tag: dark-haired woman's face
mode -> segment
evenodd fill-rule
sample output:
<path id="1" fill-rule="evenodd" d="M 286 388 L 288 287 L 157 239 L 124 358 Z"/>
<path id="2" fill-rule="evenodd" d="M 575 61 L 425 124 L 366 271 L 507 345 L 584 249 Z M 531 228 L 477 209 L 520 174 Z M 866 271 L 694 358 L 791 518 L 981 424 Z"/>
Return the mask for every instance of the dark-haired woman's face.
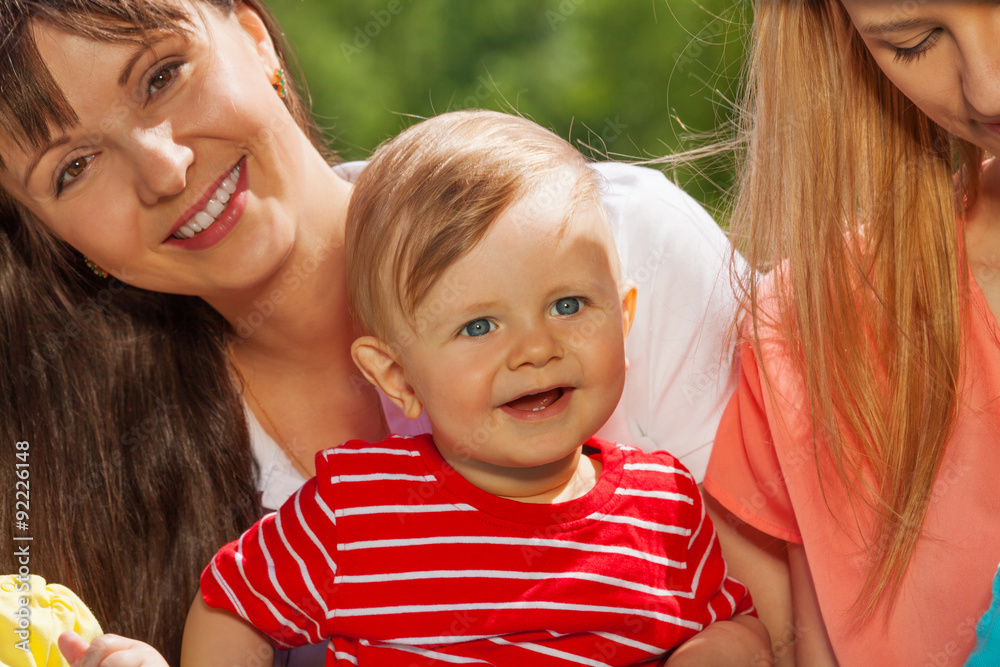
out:
<path id="1" fill-rule="evenodd" d="M 301 202 L 305 139 L 270 83 L 278 60 L 258 15 L 243 6 L 229 16 L 202 4 L 189 33 L 163 32 L 146 45 L 100 43 L 41 24 L 34 27 L 41 55 L 80 120 L 73 128 L 53 131 L 52 142 L 37 151 L 20 152 L 9 138 L 0 136 L 0 144 L 8 169 L 0 175 L 0 183 L 28 206 L 50 231 L 126 282 L 153 290 L 209 297 L 254 285 L 276 269 L 290 249 L 296 226 L 290 202 Z"/>
<path id="2" fill-rule="evenodd" d="M 995 154 L 1000 152 L 1000 7 L 993 1 L 925 0 L 901 3 L 896 0 L 841 0 L 855 25 L 880 67 L 899 89 L 932 119 L 947 130 Z"/>

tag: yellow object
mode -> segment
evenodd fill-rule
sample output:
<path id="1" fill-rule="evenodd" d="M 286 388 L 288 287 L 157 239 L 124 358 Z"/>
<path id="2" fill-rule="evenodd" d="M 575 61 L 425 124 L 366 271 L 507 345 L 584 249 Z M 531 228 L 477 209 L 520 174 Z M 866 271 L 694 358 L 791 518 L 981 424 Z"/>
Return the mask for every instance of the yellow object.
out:
<path id="1" fill-rule="evenodd" d="M 0 664 L 4 667 L 64 667 L 69 664 L 63 659 L 57 645 L 58 636 L 65 631 L 74 630 L 89 642 L 103 634 L 99 624 L 85 604 L 70 590 L 60 584 L 47 584 L 43 578 L 36 575 L 0 575 Z"/>

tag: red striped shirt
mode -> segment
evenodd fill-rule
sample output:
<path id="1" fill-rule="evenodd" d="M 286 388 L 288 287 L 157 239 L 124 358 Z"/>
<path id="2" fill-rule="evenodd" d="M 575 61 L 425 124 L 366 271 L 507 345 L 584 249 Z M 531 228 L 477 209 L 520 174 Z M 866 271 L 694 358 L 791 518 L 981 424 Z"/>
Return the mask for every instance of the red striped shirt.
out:
<path id="1" fill-rule="evenodd" d="M 379 444 L 352 441 L 317 455 L 317 477 L 307 482 L 278 512 L 269 515 L 217 554 L 200 579 L 206 603 L 241 615 L 283 648 L 331 639 L 326 664 L 420 665 L 425 664 L 534 664 L 630 665 L 658 659 L 711 622 L 754 610 L 744 585 L 728 577 L 715 535 L 692 476 L 667 452 L 649 453 L 593 438 L 587 443 L 604 466 L 595 487 L 580 499 L 550 505 L 522 503 L 489 495 L 462 478 L 441 458 L 428 434 L 411 438 L 392 437 Z"/>

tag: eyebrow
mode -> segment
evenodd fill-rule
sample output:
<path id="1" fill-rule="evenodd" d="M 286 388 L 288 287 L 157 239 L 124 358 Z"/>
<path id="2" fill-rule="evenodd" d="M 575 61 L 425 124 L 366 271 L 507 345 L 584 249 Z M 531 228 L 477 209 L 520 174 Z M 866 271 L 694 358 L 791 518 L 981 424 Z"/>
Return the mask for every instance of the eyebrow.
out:
<path id="1" fill-rule="evenodd" d="M 925 25 L 929 23 L 928 19 L 920 18 L 909 18 L 905 19 L 872 22 L 864 25 L 860 32 L 866 34 L 883 34 Z"/>
<path id="2" fill-rule="evenodd" d="M 139 43 L 135 52 L 128 60 L 123 68 L 118 80 L 119 87 L 125 87 L 131 77 L 132 71 L 135 65 L 148 51 L 161 42 L 167 39 L 168 35 L 162 35 L 149 41 Z"/>
<path id="3" fill-rule="evenodd" d="M 481 316 L 482 313 L 488 313 L 493 311 L 501 305 L 503 301 L 497 300 L 484 301 L 471 304 L 463 305 L 460 310 L 454 310 L 440 319 L 455 320 Z"/>
<path id="4" fill-rule="evenodd" d="M 157 44 L 166 39 L 169 35 L 164 35 L 149 41 L 139 43 L 124 65 L 117 81 L 119 87 L 124 88 L 130 79 L 135 66 L 146 53 Z M 65 135 L 51 141 L 36 152 L 25 173 L 24 180 L 25 189 L 28 189 L 28 183 L 34 170 L 47 153 L 60 146 L 69 143 L 69 138 Z"/>

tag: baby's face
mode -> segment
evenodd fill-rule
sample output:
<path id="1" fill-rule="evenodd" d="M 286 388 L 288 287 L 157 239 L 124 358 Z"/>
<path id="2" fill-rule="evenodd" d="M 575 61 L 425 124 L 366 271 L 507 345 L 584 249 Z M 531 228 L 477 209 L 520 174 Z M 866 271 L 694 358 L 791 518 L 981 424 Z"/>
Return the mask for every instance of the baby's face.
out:
<path id="1" fill-rule="evenodd" d="M 415 313 L 415 324 L 408 333 L 412 342 L 401 349 L 401 359 L 407 381 L 431 419 L 436 444 L 449 464 L 473 482 L 477 471 L 487 471 L 491 477 L 539 475 L 546 466 L 576 455 L 577 448 L 600 428 L 614 411 L 622 392 L 626 367 L 625 338 L 630 320 L 625 308 L 616 252 L 598 201 L 584 201 L 571 209 L 569 188 L 554 184 L 522 199 L 497 220 L 482 241 L 444 273 Z M 509 495 L 493 487 L 496 495 Z"/>

